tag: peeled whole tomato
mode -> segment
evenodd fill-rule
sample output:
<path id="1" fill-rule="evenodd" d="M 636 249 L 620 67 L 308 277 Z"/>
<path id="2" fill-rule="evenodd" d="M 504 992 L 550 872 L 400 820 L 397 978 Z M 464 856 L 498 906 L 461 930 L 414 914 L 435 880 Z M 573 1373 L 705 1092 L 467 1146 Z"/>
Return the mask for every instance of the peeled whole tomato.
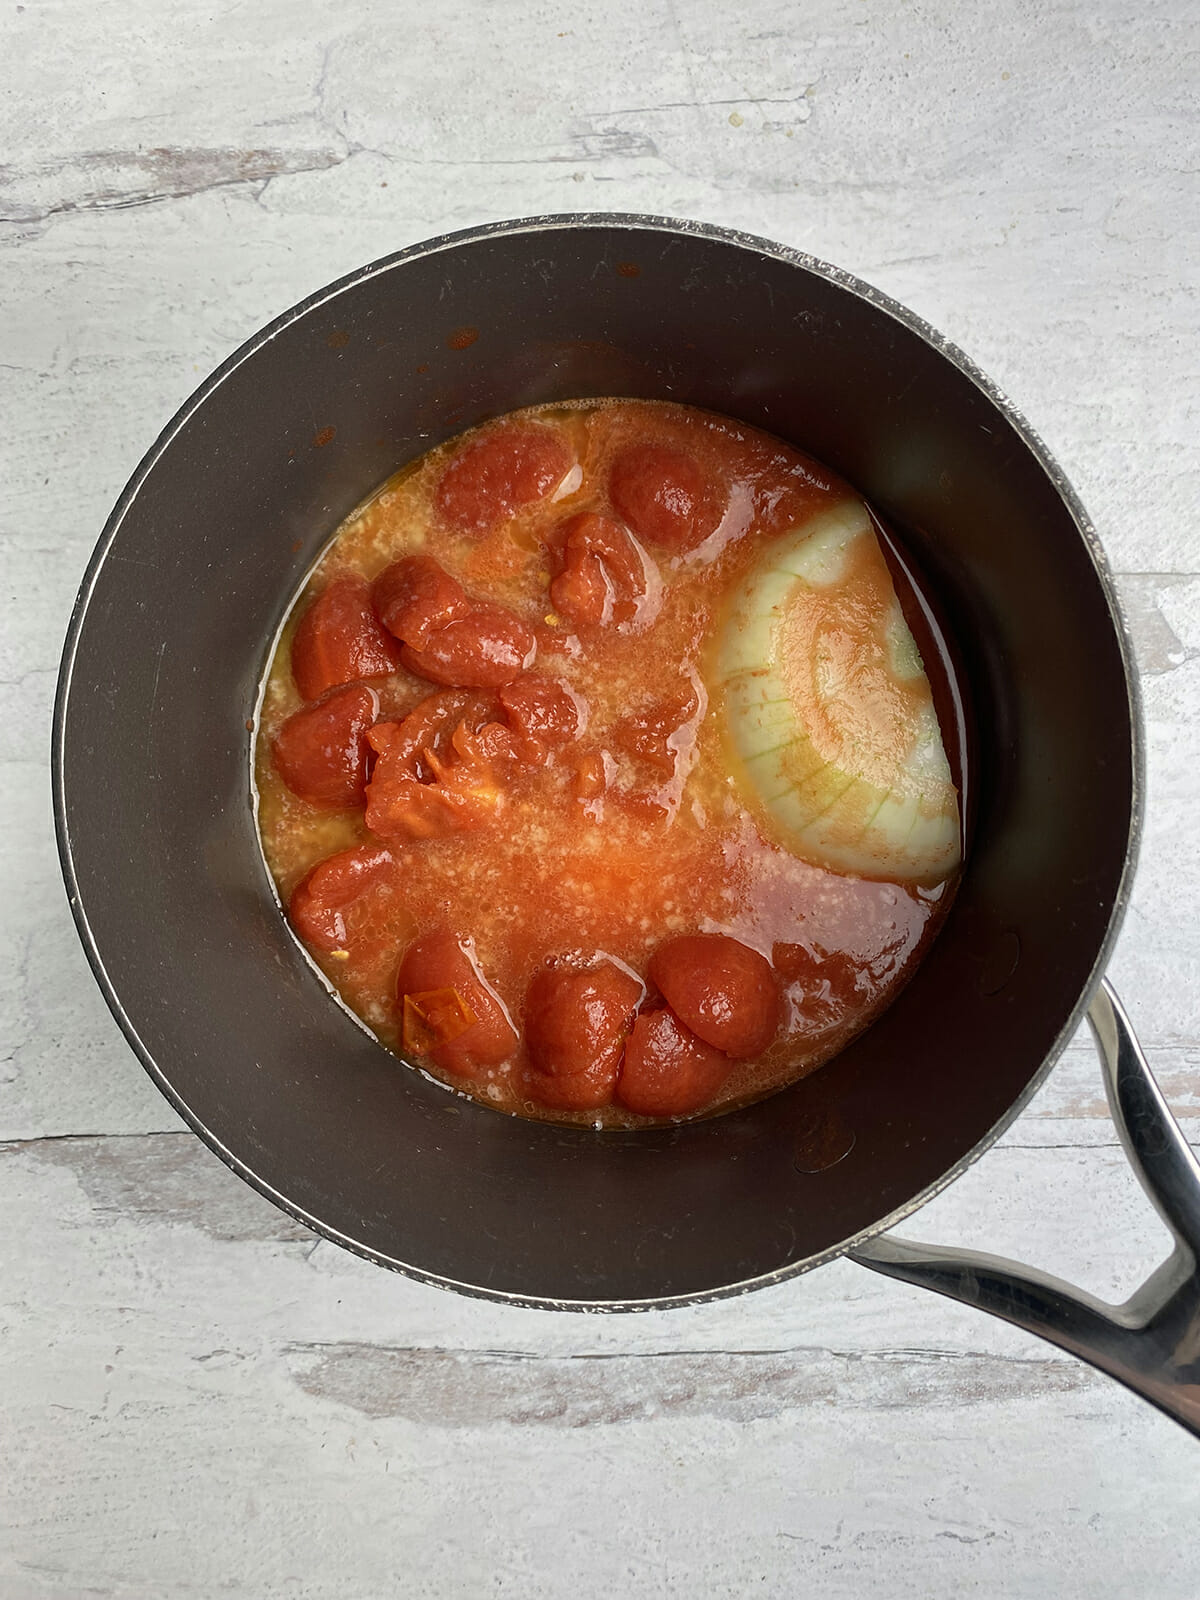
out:
<path id="1" fill-rule="evenodd" d="M 718 934 L 682 935 L 659 946 L 651 958 L 647 972 L 679 1019 L 699 1038 L 733 1059 L 749 1059 L 762 1053 L 776 1036 L 784 1013 L 778 980 L 770 964 L 761 954 L 729 936 Z"/>

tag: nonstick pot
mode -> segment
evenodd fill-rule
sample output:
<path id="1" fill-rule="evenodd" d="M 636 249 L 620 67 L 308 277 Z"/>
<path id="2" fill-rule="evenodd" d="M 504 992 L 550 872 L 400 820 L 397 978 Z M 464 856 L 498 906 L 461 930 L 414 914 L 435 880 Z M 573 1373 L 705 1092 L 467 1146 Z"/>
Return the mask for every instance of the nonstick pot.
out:
<path id="1" fill-rule="evenodd" d="M 1132 660 L 1106 564 L 1083 510 L 1039 441 L 965 358 L 904 309 L 841 272 L 787 249 L 717 229 L 652 217 L 578 216 L 512 222 L 437 239 L 362 269 L 283 315 L 230 358 L 171 421 L 124 491 L 91 561 L 69 626 L 53 731 L 56 819 L 70 903 L 101 988 L 134 1049 L 168 1099 L 233 1170 L 311 1228 L 377 1262 L 465 1292 L 541 1306 L 618 1310 L 706 1299 L 775 1282 L 841 1255 L 984 1306 L 1104 1367 L 1200 1433 L 1200 1176 L 1101 977 L 1126 902 L 1141 814 L 1140 737 Z M 958 645 L 975 731 L 969 849 L 961 888 L 942 932 L 908 987 L 875 1025 L 822 1071 L 768 1101 L 676 1129 L 602 1134 L 502 1117 L 397 1064 L 330 995 L 285 925 L 258 845 L 251 799 L 250 730 L 269 645 L 305 572 L 346 513 L 402 463 L 483 418 L 536 402 L 601 395 L 658 397 L 714 409 L 782 436 L 842 473 L 898 531 L 938 599 Z M 1090 1005 L 1126 1147 L 1178 1241 L 1175 1255 L 1124 1308 L 1111 1308 L 1012 1265 L 878 1237 L 983 1153 L 1029 1100 Z"/>

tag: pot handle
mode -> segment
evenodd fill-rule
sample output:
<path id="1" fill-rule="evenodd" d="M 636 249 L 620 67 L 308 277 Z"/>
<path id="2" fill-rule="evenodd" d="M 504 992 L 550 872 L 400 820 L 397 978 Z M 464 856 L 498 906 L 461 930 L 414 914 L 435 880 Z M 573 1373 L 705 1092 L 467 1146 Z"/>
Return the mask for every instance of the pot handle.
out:
<path id="1" fill-rule="evenodd" d="M 1177 1125 L 1151 1073 L 1115 993 L 1105 979 L 1089 1008 L 1088 1019 L 1101 1058 L 1110 1110 L 1128 1161 L 1176 1241 L 1172 1253 L 1125 1302 L 1115 1307 L 1038 1270 L 986 1254 L 924 1244 L 885 1234 L 850 1253 L 850 1258 L 878 1272 L 932 1290 L 988 1312 L 1045 1339 L 1114 1377 L 1200 1438 L 1200 1165 Z"/>

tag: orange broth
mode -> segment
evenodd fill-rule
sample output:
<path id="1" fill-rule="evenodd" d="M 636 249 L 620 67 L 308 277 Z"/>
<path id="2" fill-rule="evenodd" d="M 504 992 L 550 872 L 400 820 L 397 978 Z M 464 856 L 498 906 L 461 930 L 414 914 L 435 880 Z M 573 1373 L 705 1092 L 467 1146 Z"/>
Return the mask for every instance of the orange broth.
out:
<path id="1" fill-rule="evenodd" d="M 525 1040 L 524 997 L 546 962 L 580 967 L 607 956 L 647 985 L 643 1005 L 660 1003 L 646 972 L 653 951 L 674 935 L 727 934 L 771 962 L 783 1003 L 775 1039 L 755 1059 L 730 1061 L 723 1084 L 691 1115 L 707 1115 L 768 1094 L 821 1066 L 876 1017 L 911 974 L 950 904 L 954 880 L 929 888 L 840 874 L 799 859 L 771 839 L 734 784 L 717 718 L 708 714 L 713 640 L 726 596 L 771 539 L 853 492 L 827 469 L 775 438 L 717 415 L 662 402 L 604 400 L 530 408 L 451 440 L 403 469 L 344 522 L 317 563 L 281 634 L 266 677 L 255 752 L 259 826 L 266 859 L 285 907 L 310 870 L 335 853 L 374 842 L 361 805 L 313 804 L 285 784 L 271 753 L 282 726 L 306 705 L 291 671 L 293 641 L 307 609 L 330 584 L 350 576 L 373 581 L 400 556 L 431 556 L 471 599 L 506 607 L 530 629 L 537 645 L 531 670 L 570 693 L 582 727 L 539 763 L 490 760 L 483 808 L 464 827 L 425 836 L 392 832 L 355 909 L 344 948 L 309 947 L 311 955 L 347 1006 L 392 1050 L 404 1054 L 404 1007 L 396 988 L 401 959 L 416 938 L 437 927 L 473 944 L 473 959 L 518 1036 L 509 1057 L 464 1077 L 423 1055 L 418 1013 L 409 1014 L 408 1057 L 446 1083 L 504 1112 L 613 1128 L 653 1122 L 615 1102 L 577 1109 L 540 1102 Z M 636 618 L 608 593 L 609 620 L 581 626 L 557 611 L 550 592 L 566 561 L 564 533 L 583 512 L 614 518 L 614 462 L 635 447 L 674 451 L 699 464 L 696 544 L 681 551 L 642 543 L 647 586 Z M 493 516 L 486 502 L 496 485 L 481 468 L 452 505 L 442 482 L 457 456 L 509 428 L 549 429 L 569 472 L 549 491 Z M 955 778 L 962 791 L 962 726 L 942 638 L 888 536 L 882 535 L 898 596 L 929 673 Z M 366 680 L 378 699 L 377 721 L 395 724 L 443 688 L 396 664 Z M 498 717 L 493 689 L 465 690 Z"/>

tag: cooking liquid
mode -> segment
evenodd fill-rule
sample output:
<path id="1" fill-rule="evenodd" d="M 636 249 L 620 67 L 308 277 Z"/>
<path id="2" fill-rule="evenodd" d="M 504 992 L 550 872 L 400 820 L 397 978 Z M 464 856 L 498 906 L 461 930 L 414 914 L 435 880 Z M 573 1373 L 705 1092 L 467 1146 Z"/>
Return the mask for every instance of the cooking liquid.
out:
<path id="1" fill-rule="evenodd" d="M 432 497 L 447 462 L 472 433 L 448 442 L 399 472 L 345 521 L 317 562 L 282 631 L 267 673 L 255 750 L 258 820 L 265 857 L 284 904 L 309 869 L 336 851 L 370 840 L 361 809 L 323 812 L 290 792 L 272 766 L 271 741 L 285 719 L 304 705 L 290 671 L 291 638 L 308 602 L 336 577 L 355 573 L 370 580 L 401 554 L 432 554 L 473 597 L 507 605 L 535 629 L 539 647 L 533 671 L 566 682 L 587 708 L 579 746 L 515 780 L 495 824 L 467 834 L 389 842 L 397 865 L 370 936 L 339 955 L 309 952 L 344 1002 L 391 1051 L 402 1048 L 394 982 L 400 958 L 412 938 L 440 924 L 474 940 L 478 963 L 520 1032 L 523 998 L 530 979 L 549 957 L 611 955 L 644 977 L 649 956 L 662 940 L 684 932 L 728 933 L 771 959 L 785 989 L 785 1024 L 761 1059 L 737 1063 L 704 1116 L 762 1097 L 818 1068 L 878 1016 L 908 979 L 947 913 L 955 879 L 930 888 L 843 875 L 800 860 L 767 836 L 727 770 L 718 719 L 708 711 L 711 651 L 727 594 L 770 539 L 853 492 L 829 470 L 770 436 L 713 414 L 660 402 L 580 401 L 515 414 L 565 431 L 582 470 L 567 477 L 557 498 L 528 506 L 481 537 L 445 528 Z M 550 607 L 555 529 L 582 511 L 611 511 L 606 499 L 609 463 L 621 446 L 647 438 L 695 452 L 729 490 L 721 525 L 695 552 L 655 558 L 662 584 L 659 614 L 647 631 L 589 630 L 583 638 Z M 896 537 L 879 529 L 902 609 L 924 659 L 956 785 L 964 794 L 965 720 L 944 631 Z M 650 1123 L 615 1104 L 584 1112 L 552 1112 L 529 1097 L 523 1048 L 477 1083 L 432 1073 L 501 1111 L 604 1128 Z M 401 717 L 438 688 L 402 670 L 372 683 L 381 695 L 380 719 Z M 572 764 L 581 753 L 597 755 L 607 779 L 604 794 L 580 799 Z M 638 750 L 637 718 L 672 730 L 652 760 Z"/>

